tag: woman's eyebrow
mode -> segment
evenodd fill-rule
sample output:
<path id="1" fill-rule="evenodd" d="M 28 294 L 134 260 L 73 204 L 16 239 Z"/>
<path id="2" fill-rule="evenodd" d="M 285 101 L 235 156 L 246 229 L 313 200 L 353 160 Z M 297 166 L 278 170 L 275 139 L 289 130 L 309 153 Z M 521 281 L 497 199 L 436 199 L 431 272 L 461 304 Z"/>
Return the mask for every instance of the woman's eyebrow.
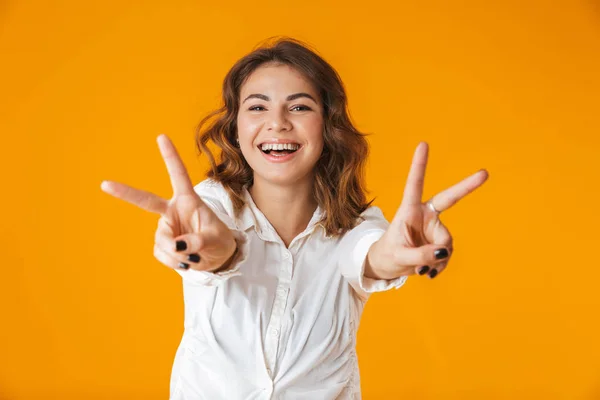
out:
<path id="1" fill-rule="evenodd" d="M 311 95 L 307 93 L 301 92 L 302 93 L 297 93 L 290 95 L 286 98 L 286 101 L 290 101 L 294 100 L 298 98 L 305 97 L 310 99 L 314 102 L 318 104 L 316 100 Z M 251 94 L 245 99 L 244 99 L 243 103 L 247 100 L 252 98 L 256 98 L 261 99 L 265 101 L 270 101 L 269 97 L 263 94 L 259 94 L 255 93 L 256 94 Z"/>

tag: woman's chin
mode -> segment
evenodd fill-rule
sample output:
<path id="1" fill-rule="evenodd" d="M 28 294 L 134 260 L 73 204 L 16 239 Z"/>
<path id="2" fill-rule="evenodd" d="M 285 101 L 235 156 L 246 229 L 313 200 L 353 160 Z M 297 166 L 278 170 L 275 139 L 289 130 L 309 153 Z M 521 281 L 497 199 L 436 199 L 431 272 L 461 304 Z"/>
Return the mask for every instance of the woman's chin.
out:
<path id="1" fill-rule="evenodd" d="M 255 183 L 259 180 L 270 185 L 283 186 L 281 187 L 297 185 L 299 181 L 306 179 L 311 179 L 309 174 L 304 174 L 297 170 L 295 170 L 291 169 L 275 169 L 268 171 L 260 172 L 254 171 L 254 181 Z"/>

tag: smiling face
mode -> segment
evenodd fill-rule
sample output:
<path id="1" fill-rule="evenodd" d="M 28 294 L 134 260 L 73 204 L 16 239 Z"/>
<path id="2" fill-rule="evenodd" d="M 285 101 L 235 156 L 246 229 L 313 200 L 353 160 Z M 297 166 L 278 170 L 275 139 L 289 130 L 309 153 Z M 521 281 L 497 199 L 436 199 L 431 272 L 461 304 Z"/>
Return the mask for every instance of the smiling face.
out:
<path id="1" fill-rule="evenodd" d="M 238 136 L 241 150 L 245 159 L 253 170 L 255 183 L 261 180 L 278 185 L 291 185 L 300 181 L 313 179 L 313 169 L 323 150 L 323 125 L 322 102 L 316 89 L 311 82 L 295 69 L 287 65 L 266 64 L 257 68 L 248 78 L 240 90 L 240 107 L 237 117 Z"/>

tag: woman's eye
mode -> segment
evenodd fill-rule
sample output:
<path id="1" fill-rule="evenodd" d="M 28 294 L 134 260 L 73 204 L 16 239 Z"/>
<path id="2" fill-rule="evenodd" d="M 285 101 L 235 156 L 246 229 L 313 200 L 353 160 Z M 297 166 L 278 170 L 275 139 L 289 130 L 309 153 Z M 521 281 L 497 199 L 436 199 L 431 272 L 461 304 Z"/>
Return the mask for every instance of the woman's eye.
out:
<path id="1" fill-rule="evenodd" d="M 303 105 L 297 105 L 299 106 L 295 106 L 291 109 L 293 110 L 300 109 L 302 109 L 298 111 L 308 111 L 312 110 L 308 107 Z"/>
<path id="2" fill-rule="evenodd" d="M 309 111 L 312 109 L 307 106 L 301 105 L 297 105 L 299 106 L 295 106 L 290 110 L 295 111 Z M 254 106 L 253 106 L 248 109 L 250 111 L 261 111 L 266 109 L 262 106 L 258 105 Z"/>

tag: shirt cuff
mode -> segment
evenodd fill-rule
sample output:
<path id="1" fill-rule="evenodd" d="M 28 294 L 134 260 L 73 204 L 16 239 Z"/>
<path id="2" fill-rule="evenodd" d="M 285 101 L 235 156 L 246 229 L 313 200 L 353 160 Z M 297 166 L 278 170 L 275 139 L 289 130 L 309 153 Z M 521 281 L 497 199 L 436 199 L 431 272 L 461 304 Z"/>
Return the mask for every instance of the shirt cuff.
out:
<path id="1" fill-rule="evenodd" d="M 364 274 L 366 263 L 366 258 L 369 250 L 372 245 L 383 236 L 384 231 L 376 231 L 367 234 L 360 239 L 357 244 L 352 253 L 352 263 L 357 270 L 356 274 L 357 278 L 358 287 L 366 293 L 371 293 L 389 290 L 393 288 L 398 289 L 405 283 L 408 277 L 404 276 L 390 280 L 382 279 L 379 280 L 365 277 Z"/>

